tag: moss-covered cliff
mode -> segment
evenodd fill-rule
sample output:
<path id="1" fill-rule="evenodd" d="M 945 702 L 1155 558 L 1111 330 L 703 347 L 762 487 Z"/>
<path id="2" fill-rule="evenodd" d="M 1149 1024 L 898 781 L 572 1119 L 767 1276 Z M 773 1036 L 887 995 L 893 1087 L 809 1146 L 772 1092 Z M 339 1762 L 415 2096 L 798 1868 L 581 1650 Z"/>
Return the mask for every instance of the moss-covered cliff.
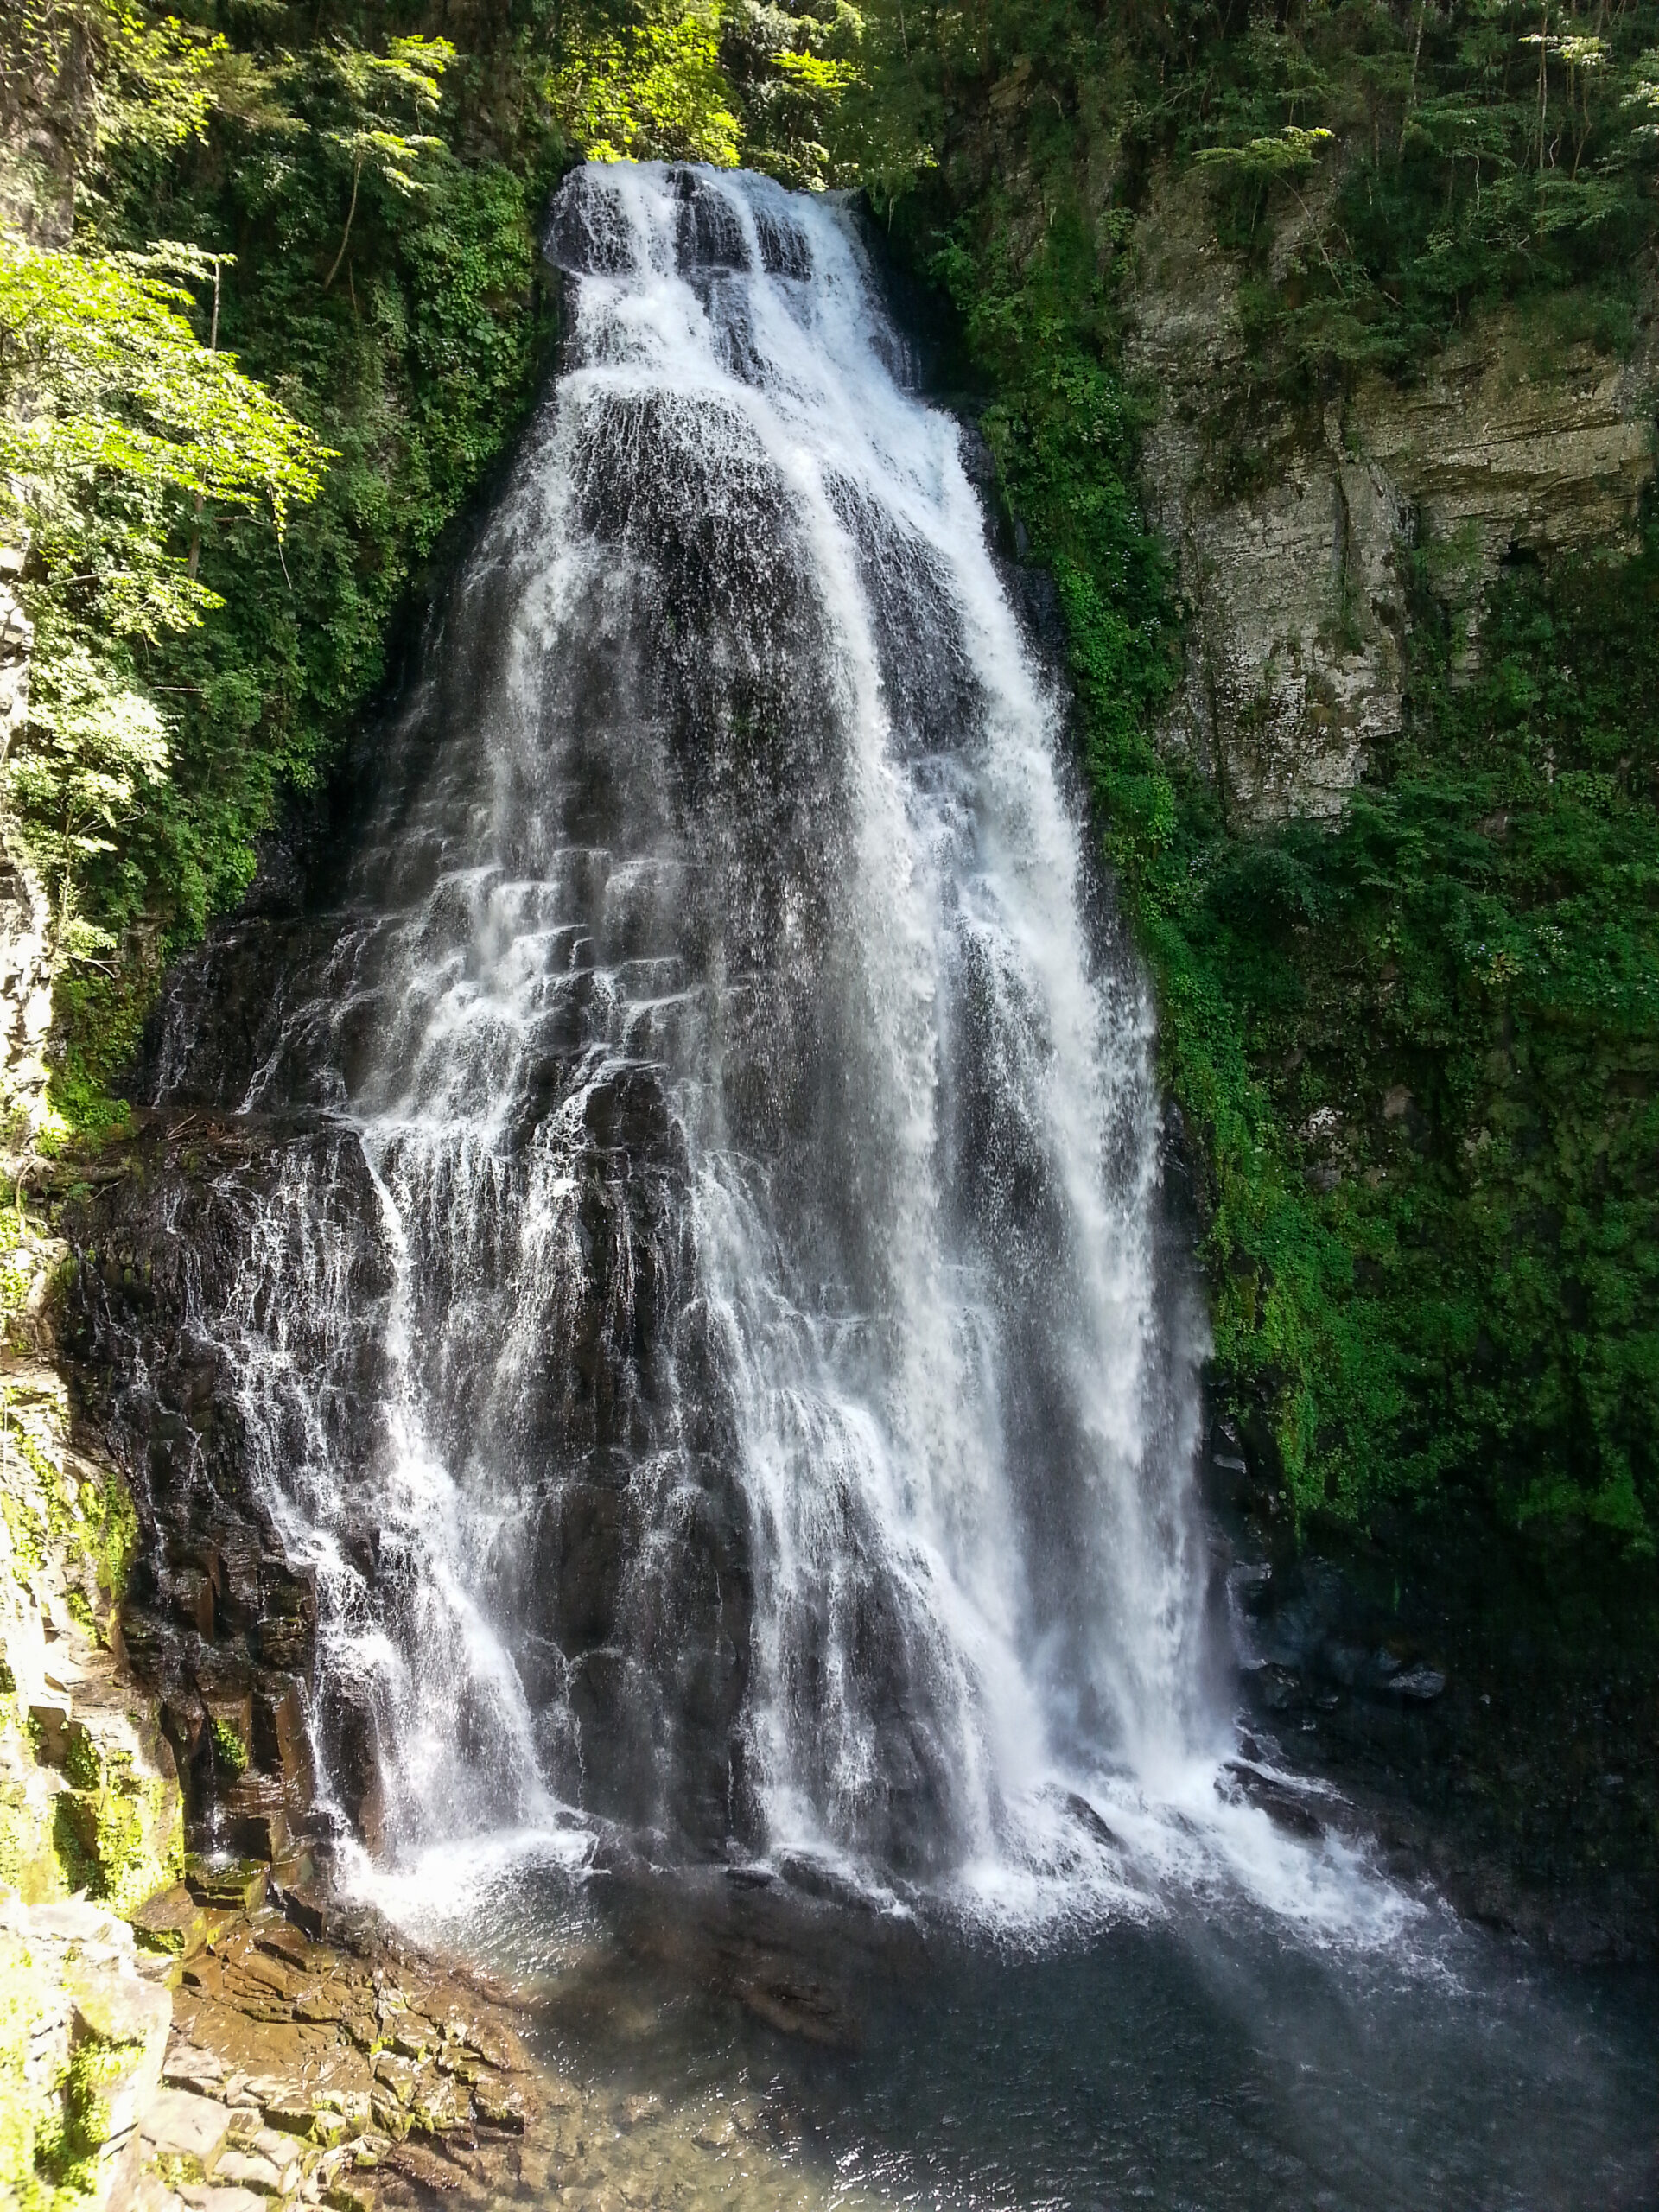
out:
<path id="1" fill-rule="evenodd" d="M 124 1478 L 75 1438 L 66 1386 L 56 1368 L 54 1312 L 69 1260 L 67 1248 L 25 1233 L 7 1237 L 0 1270 L 0 1878 L 31 1904 L 83 1891 L 125 1914 L 178 1875 L 182 1853 L 181 1801 L 172 1754 L 123 1667 L 118 1614 L 137 1526 Z"/>
<path id="2" fill-rule="evenodd" d="M 1211 1488 L 1296 1611 L 1325 1592 L 1334 1643 L 1388 1630 L 1449 1670 L 1447 1698 L 1397 1740 L 1360 1743 L 1315 1653 L 1294 1740 L 1318 1763 L 1427 1812 L 1446 1878 L 1478 1905 L 1487 1873 L 1453 1878 L 1460 1850 L 1535 1897 L 1574 1884 L 1608 1908 L 1593 1952 L 1631 1901 L 1650 1918 L 1659 1851 L 1659 1313 L 1654 1269 L 1659 760 L 1659 510 L 1655 496 L 1657 16 L 1643 8 L 1582 17 L 1500 6 L 1183 7 L 1102 16 L 1061 4 L 875 17 L 866 103 L 911 149 L 872 189 L 897 253 L 955 307 L 938 331 L 940 381 L 967 396 L 996 454 L 1009 549 L 1052 570 L 1069 640 L 1077 739 L 1122 905 L 1158 983 L 1162 1070 L 1181 1114 L 1211 1299 L 1218 1414 Z M 1310 1547 L 1342 1561 L 1308 1580 Z"/>
<path id="3" fill-rule="evenodd" d="M 56 1327 L 67 1262 L 67 1248 L 13 1226 L 0 1242 L 0 2198 L 29 2212 L 92 2212 L 111 2198 L 133 2164 L 135 2117 L 156 2085 L 170 2009 L 166 1991 L 139 1977 L 127 1916 L 180 1875 L 183 1852 L 182 1801 L 172 1755 L 143 1691 L 123 1664 L 118 1614 L 137 1524 L 124 1478 L 76 1434 L 56 1357 Z"/>

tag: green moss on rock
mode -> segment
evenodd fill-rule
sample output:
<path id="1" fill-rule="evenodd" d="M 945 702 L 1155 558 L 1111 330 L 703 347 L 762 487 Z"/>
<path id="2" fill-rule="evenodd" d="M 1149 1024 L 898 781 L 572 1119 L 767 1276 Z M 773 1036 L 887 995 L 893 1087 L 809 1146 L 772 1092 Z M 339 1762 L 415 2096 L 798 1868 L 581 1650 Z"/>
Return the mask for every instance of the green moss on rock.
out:
<path id="1" fill-rule="evenodd" d="M 232 1781 L 245 1772 L 250 1762 L 249 1750 L 241 1734 L 233 1723 L 222 1718 L 215 1718 L 212 1725 L 216 1763 L 222 1774 Z"/>

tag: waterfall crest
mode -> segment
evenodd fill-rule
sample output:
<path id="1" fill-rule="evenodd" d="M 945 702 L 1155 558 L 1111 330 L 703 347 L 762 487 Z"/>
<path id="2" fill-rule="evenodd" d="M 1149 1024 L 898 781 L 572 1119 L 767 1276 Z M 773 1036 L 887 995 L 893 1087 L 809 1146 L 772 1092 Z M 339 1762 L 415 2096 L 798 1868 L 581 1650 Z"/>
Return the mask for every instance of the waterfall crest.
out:
<path id="1" fill-rule="evenodd" d="M 1159 1243 L 1160 1134 L 1147 995 L 1090 874 L 1063 764 L 1063 705 L 1020 627 L 951 418 L 923 404 L 848 211 L 743 174 L 617 163 L 575 172 L 553 202 L 546 250 L 569 276 L 567 356 L 499 506 L 433 626 L 420 677 L 386 735 L 378 796 L 336 903 L 309 923 L 272 1007 L 236 1041 L 188 990 L 175 994 L 161 1053 L 162 1096 L 210 1092 L 286 1129 L 278 1175 L 246 1196 L 234 1295 L 200 1325 L 232 1350 L 253 1476 L 289 1549 L 318 1565 L 322 1620 L 315 1726 L 326 1780 L 392 1860 L 456 1837 L 617 1821 L 673 1852 L 830 1855 L 880 1881 L 1112 1879 L 1154 1830 L 1179 1853 L 1193 1826 L 1158 1812 L 1195 1789 L 1220 1819 L 1197 1688 L 1203 1573 L 1192 1497 L 1198 1338 Z"/>

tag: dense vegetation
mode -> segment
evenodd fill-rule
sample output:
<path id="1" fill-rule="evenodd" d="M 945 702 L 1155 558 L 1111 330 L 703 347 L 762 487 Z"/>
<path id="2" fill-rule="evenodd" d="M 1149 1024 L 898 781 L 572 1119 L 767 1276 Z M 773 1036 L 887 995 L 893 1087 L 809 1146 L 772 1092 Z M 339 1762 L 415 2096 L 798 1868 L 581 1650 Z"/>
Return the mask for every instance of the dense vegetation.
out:
<path id="1" fill-rule="evenodd" d="M 1100 11 L 1077 0 L 987 0 L 969 10 L 819 0 L 794 17 L 760 1 L 476 0 L 188 1 L 143 16 L 102 0 L 32 0 L 4 57 L 4 128 L 43 124 L 75 218 L 60 260 L 152 320 L 182 317 L 250 380 L 239 474 L 212 477 L 152 385 L 99 385 L 103 412 L 149 435 L 145 453 L 67 454 L 35 500 L 27 592 L 41 633 L 35 721 L 10 772 L 10 800 L 64 915 L 59 1106 L 95 1123 L 165 958 L 241 891 L 282 792 L 316 784 L 389 669 L 397 619 L 423 566 L 524 415 L 552 333 L 533 245 L 548 187 L 582 151 L 751 161 L 799 184 L 861 183 L 899 257 L 954 304 L 953 378 L 977 396 L 1009 510 L 1057 579 L 1071 636 L 1081 746 L 1128 912 L 1160 983 L 1165 1067 L 1199 1159 L 1219 1376 L 1284 1471 L 1299 1508 L 1364 1521 L 1389 1499 L 1471 1492 L 1512 1526 L 1588 1525 L 1641 1554 L 1659 1522 L 1654 1071 L 1659 821 L 1659 525 L 1637 556 L 1506 570 L 1484 611 L 1479 671 L 1469 681 L 1426 553 L 1417 586 L 1407 724 L 1338 829 L 1236 835 L 1211 787 L 1160 753 L 1153 735 L 1180 665 L 1173 582 L 1134 490 L 1141 402 L 1120 368 L 1124 249 L 1160 167 L 1201 166 L 1218 236 L 1239 258 L 1246 328 L 1262 389 L 1311 416 L 1364 372 L 1408 378 L 1484 302 L 1514 301 L 1540 343 L 1629 347 L 1653 272 L 1659 117 L 1659 4 L 1638 0 L 1578 12 L 1540 0 L 1217 0 Z M 0 395 L 73 423 L 90 372 L 33 343 L 12 249 L 0 290 Z M 146 591 L 115 581 L 123 531 L 143 542 Z"/>
<path id="2" fill-rule="evenodd" d="M 524 410 L 547 317 L 534 279 L 533 225 L 562 149 L 550 121 L 528 118 L 514 86 L 437 40 L 359 43 L 347 22 L 316 35 L 306 11 L 240 10 L 227 37 L 210 10 L 142 29 L 132 15 L 92 1 L 32 11 L 8 63 L 10 118 L 43 118 L 51 167 L 73 189 L 74 232 L 66 252 L 31 257 L 62 270 L 86 329 L 105 328 L 97 286 L 119 279 L 230 358 L 306 428 L 312 478 L 285 506 L 187 480 L 166 404 L 201 362 L 111 397 L 110 410 L 146 439 L 144 451 L 65 458 L 86 526 L 66 534 L 48 482 L 25 512 L 35 537 L 25 593 L 40 629 L 28 741 L 13 766 L 10 796 L 61 914 L 76 925 L 61 944 L 60 1104 L 73 1119 L 96 1116 L 167 957 L 244 889 L 280 791 L 310 785 L 329 765 L 350 717 L 385 680 L 390 625 L 419 565 Z M 14 289 L 0 289 L 0 378 L 63 439 L 89 404 L 79 365 L 46 346 L 55 385 L 36 370 L 41 334 Z M 149 747 L 77 812 L 72 786 L 111 695 L 147 702 Z M 110 620 L 110 594 L 143 509 L 157 588 L 131 620 Z M 92 687 L 78 728 L 52 711 L 73 682 Z"/>
<path id="3" fill-rule="evenodd" d="M 1311 418 L 1368 371 L 1407 377 L 1484 305 L 1510 301 L 1535 344 L 1628 347 L 1652 287 L 1659 10 L 1637 6 L 1584 17 L 1499 5 L 1187 8 L 1101 18 L 1062 3 L 905 24 L 904 111 L 929 150 L 888 217 L 904 247 L 958 302 L 968 374 L 983 378 L 1007 499 L 1057 577 L 1069 624 L 1084 753 L 1128 910 L 1160 982 L 1164 1065 L 1199 1156 L 1219 1377 L 1303 1513 L 1369 1521 L 1389 1502 L 1469 1495 L 1511 1527 L 1599 1529 L 1618 1551 L 1649 1555 L 1659 1516 L 1659 1313 L 1654 1274 L 1659 732 L 1654 718 L 1659 536 L 1649 524 L 1640 552 L 1506 570 L 1489 596 L 1472 682 L 1427 545 L 1415 579 L 1406 731 L 1370 770 L 1336 834 L 1312 826 L 1237 836 L 1214 788 L 1161 753 L 1151 739 L 1178 673 L 1178 624 L 1162 555 L 1144 528 L 1133 489 L 1140 398 L 1120 373 L 1122 250 L 1160 163 L 1208 171 L 1216 232 L 1241 259 L 1241 302 L 1258 391 Z M 1294 250 L 1274 258 L 1274 233 L 1296 218 Z"/>

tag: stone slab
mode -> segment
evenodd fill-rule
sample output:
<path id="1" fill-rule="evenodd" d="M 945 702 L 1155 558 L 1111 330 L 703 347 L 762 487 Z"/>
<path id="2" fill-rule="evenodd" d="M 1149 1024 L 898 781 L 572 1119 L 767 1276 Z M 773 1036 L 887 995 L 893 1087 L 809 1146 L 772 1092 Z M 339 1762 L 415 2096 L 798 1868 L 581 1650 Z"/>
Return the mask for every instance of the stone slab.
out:
<path id="1" fill-rule="evenodd" d="M 193 2158 L 207 2173 L 224 2145 L 231 2115 L 221 2103 L 188 2089 L 166 2088 L 156 2096 L 143 2117 L 140 2126 L 144 2138 L 162 2155 Z"/>
<path id="2" fill-rule="evenodd" d="M 283 2173 L 268 2158 L 238 2152 L 226 2152 L 219 2163 L 218 2176 L 222 2182 L 230 2185 L 241 2196 L 253 2191 L 257 2199 L 283 2195 Z"/>

